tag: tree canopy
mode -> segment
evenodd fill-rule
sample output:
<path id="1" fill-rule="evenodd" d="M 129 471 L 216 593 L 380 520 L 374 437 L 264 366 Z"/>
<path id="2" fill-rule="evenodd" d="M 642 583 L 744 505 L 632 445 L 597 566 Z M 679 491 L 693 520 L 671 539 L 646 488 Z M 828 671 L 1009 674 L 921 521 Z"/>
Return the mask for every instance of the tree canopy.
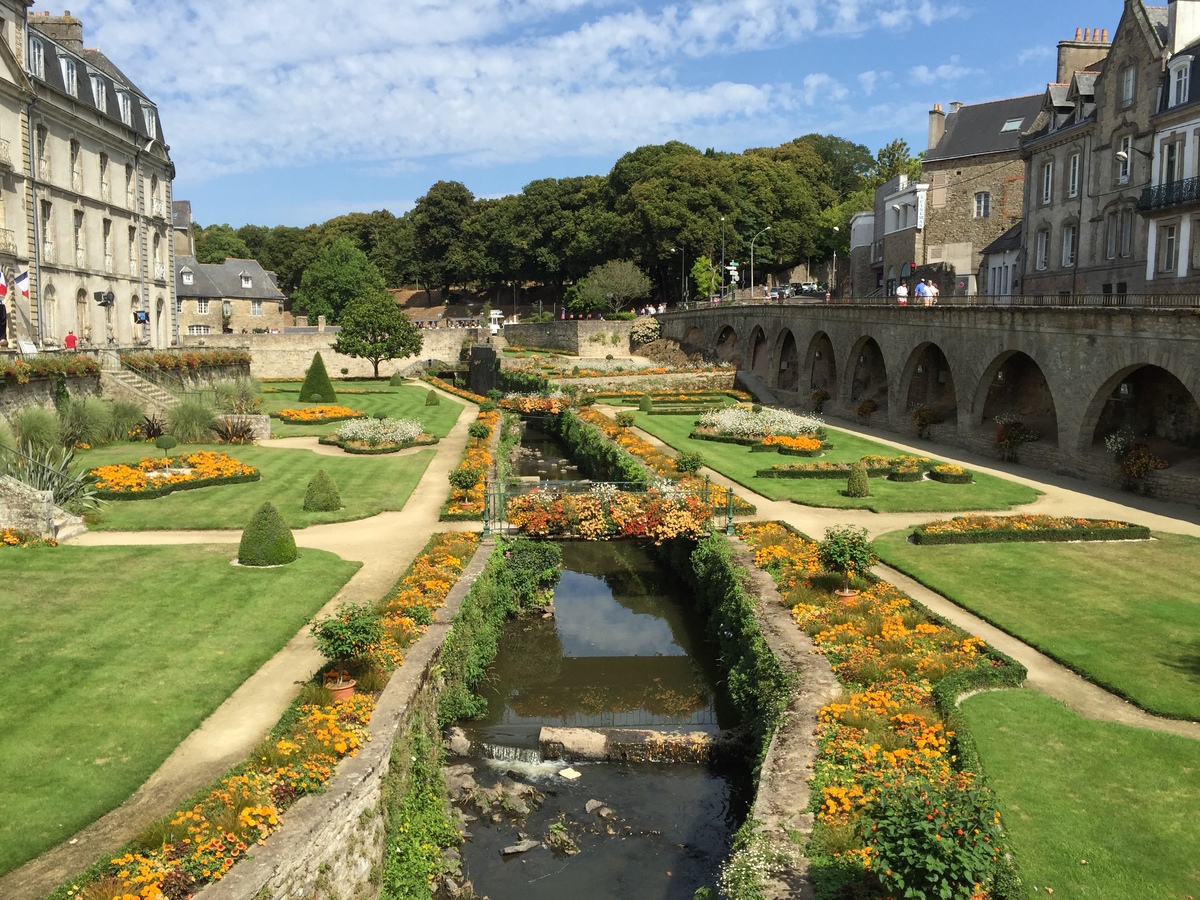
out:
<path id="1" fill-rule="evenodd" d="M 355 300 L 372 298 L 381 295 L 390 297 L 383 278 L 364 252 L 355 246 L 348 237 L 338 237 L 326 246 L 305 270 L 299 287 L 293 295 L 293 307 L 296 312 L 314 318 L 323 314 L 330 324 L 339 323 L 342 312 Z"/>
<path id="2" fill-rule="evenodd" d="M 353 299 L 341 314 L 341 329 L 332 348 L 337 352 L 355 358 L 371 360 L 375 378 L 379 378 L 379 365 L 382 361 L 418 355 L 422 345 L 422 334 L 401 310 L 391 294 L 387 291 Z"/>

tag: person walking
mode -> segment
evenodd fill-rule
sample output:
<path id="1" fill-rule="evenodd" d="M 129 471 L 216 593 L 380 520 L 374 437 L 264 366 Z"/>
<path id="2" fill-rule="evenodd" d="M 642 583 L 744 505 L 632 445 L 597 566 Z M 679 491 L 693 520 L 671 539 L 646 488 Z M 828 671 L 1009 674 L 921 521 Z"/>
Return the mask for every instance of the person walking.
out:
<path id="1" fill-rule="evenodd" d="M 908 301 L 908 289 L 905 282 L 900 282 L 897 286 L 895 295 L 897 304 L 901 306 L 906 306 Z"/>
<path id="2" fill-rule="evenodd" d="M 63 342 L 66 350 L 75 351 L 77 347 L 78 341 L 77 337 L 72 330 L 69 330 Z"/>
<path id="3" fill-rule="evenodd" d="M 924 306 L 928 304 L 928 289 L 925 278 L 921 278 L 914 287 L 915 303 L 918 306 Z"/>
<path id="4" fill-rule="evenodd" d="M 933 279 L 930 279 L 928 283 L 929 292 L 928 299 L 928 305 L 935 305 L 937 304 L 940 291 Z"/>

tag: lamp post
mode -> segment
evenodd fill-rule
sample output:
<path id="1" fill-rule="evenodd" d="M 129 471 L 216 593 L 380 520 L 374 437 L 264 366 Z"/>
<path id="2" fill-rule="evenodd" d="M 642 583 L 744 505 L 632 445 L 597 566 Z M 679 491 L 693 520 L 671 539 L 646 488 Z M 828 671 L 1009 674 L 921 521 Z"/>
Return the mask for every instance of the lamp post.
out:
<path id="1" fill-rule="evenodd" d="M 771 226 L 767 226 L 753 237 L 750 244 L 750 295 L 752 301 L 755 288 L 754 265 L 754 245 L 757 238 L 766 232 L 771 230 Z"/>
<path id="2" fill-rule="evenodd" d="M 722 303 L 724 302 L 725 290 L 725 217 L 721 216 L 721 277 L 720 298 Z"/>
<path id="3" fill-rule="evenodd" d="M 832 260 L 833 266 L 830 288 L 830 295 L 831 297 L 835 296 L 833 290 L 836 284 L 837 274 L 837 261 L 836 242 L 833 249 L 833 256 Z M 833 226 L 833 231 L 835 235 L 840 232 L 839 226 Z"/>

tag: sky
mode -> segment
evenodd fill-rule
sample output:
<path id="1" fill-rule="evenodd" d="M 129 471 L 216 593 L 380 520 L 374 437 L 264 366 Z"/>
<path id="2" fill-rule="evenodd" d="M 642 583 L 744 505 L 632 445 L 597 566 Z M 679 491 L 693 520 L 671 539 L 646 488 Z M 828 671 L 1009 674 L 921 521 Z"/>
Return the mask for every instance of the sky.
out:
<path id="1" fill-rule="evenodd" d="M 85 47 L 98 47 L 156 104 L 177 171 L 173 198 L 191 200 L 197 222 L 304 226 L 350 212 L 386 209 L 401 216 L 438 180 L 462 181 L 478 198 L 515 194 L 534 179 L 607 173 L 619 156 L 642 145 L 674 141 L 729 152 L 780 144 L 812 132 L 838 135 L 873 151 L 899 137 L 915 152 L 926 148 L 928 113 L 934 103 L 971 103 L 1041 93 L 1054 78 L 1057 42 L 1074 38 L 1077 28 L 1116 29 L 1122 0 L 703 0 L 660 3 L 629 0 L 247 0 L 72 0 L 71 13 L 83 20 Z M 60 15 L 63 9 L 38 0 L 32 10 Z"/>

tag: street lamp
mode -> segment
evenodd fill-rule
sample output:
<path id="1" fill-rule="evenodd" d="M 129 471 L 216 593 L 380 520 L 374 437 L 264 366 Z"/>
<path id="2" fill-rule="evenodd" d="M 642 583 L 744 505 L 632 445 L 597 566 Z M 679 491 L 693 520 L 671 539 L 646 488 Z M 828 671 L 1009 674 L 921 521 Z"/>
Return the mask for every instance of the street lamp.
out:
<path id="1" fill-rule="evenodd" d="M 766 232 L 771 230 L 771 226 L 767 226 L 753 237 L 750 244 L 750 296 L 752 301 L 755 289 L 754 266 L 754 245 L 757 238 Z"/>
<path id="2" fill-rule="evenodd" d="M 720 294 L 721 302 L 724 303 L 725 277 L 725 218 L 723 215 L 721 218 L 721 283 Z"/>
<path id="3" fill-rule="evenodd" d="M 836 242 L 833 249 L 833 269 L 830 287 L 830 297 L 834 296 L 834 292 L 833 289 L 836 283 L 837 275 L 837 263 Z M 839 226 L 833 226 L 833 232 L 836 234 L 840 232 Z"/>

